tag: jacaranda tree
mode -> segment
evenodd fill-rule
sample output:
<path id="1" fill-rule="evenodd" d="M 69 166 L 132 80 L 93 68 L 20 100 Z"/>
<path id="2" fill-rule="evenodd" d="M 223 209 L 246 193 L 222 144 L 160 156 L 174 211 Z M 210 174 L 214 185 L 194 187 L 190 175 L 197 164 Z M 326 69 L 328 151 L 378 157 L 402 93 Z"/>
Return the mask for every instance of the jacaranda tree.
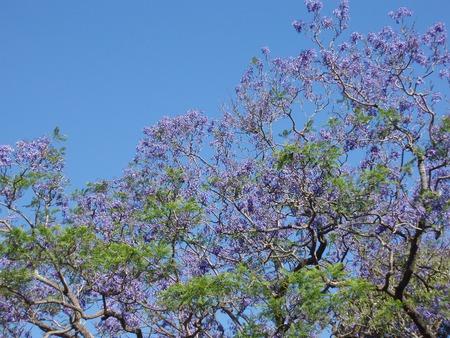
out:
<path id="1" fill-rule="evenodd" d="M 236 99 L 225 108 L 221 119 L 210 119 L 197 110 L 171 119 L 165 118 L 145 130 L 134 160 L 117 180 L 94 182 L 70 195 L 66 193 L 68 181 L 64 175 L 64 149 L 59 146 L 62 138 L 57 129 L 53 137 L 18 142 L 15 147 L 0 146 L 0 325 L 2 337 L 27 337 L 43 331 L 44 337 L 303 337 L 325 334 L 341 337 L 444 337 L 450 332 L 450 224 L 450 118 L 446 93 L 450 79 L 449 60 L 444 24 L 437 23 L 421 34 L 415 30 L 406 7 L 390 13 L 394 25 L 366 35 L 349 31 L 348 1 L 343 1 L 326 17 L 320 1 L 305 0 L 312 21 L 295 21 L 293 25 L 309 48 L 290 58 L 270 58 L 269 48 L 263 48 L 261 58 L 254 58 L 236 89 Z"/>

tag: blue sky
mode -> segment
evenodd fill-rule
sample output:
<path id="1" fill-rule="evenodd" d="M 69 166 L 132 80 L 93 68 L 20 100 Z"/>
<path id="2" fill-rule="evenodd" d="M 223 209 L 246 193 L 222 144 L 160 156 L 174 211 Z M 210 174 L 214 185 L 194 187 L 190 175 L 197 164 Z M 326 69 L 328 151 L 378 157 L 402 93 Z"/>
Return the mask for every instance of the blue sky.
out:
<path id="1" fill-rule="evenodd" d="M 50 135 L 55 126 L 60 126 L 62 134 L 68 134 L 67 151 L 67 172 L 74 186 L 80 188 L 86 182 L 120 175 L 121 171 L 132 158 L 143 127 L 154 124 L 164 115 L 175 116 L 193 108 L 204 110 L 207 116 L 220 116 L 221 105 L 233 97 L 234 88 L 253 56 L 259 56 L 261 47 L 268 45 L 272 56 L 297 55 L 305 46 L 305 40 L 290 26 L 294 19 L 308 18 L 302 0 L 228 0 L 224 1 L 202 0 L 181 1 L 167 0 L 0 0 L 0 144 L 12 144 L 18 140 Z M 449 22 L 450 1 L 446 0 L 350 0 L 351 31 L 377 31 L 383 25 L 391 22 L 386 13 L 404 5 L 415 12 L 416 27 L 420 30 L 436 21 Z M 332 8 L 335 1 L 325 0 L 325 10 Z"/>

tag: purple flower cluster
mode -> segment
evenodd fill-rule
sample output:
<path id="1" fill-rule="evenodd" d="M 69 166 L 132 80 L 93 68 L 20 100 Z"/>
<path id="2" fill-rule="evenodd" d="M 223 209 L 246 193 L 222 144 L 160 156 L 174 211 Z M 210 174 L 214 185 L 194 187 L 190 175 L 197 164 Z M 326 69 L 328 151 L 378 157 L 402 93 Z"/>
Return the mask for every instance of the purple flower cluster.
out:
<path id="1" fill-rule="evenodd" d="M 318 13 L 323 6 L 323 4 L 321 1 L 315 0 L 305 0 L 305 4 L 308 11 L 309 12 L 311 12 Z"/>
<path id="2" fill-rule="evenodd" d="M 344 0 L 339 3 L 338 8 L 334 9 L 333 12 L 334 16 L 341 22 L 344 22 L 349 20 L 350 19 L 348 14 L 349 10 L 348 0 Z"/>
<path id="3" fill-rule="evenodd" d="M 295 20 L 292 24 L 292 25 L 297 32 L 300 33 L 302 32 L 306 25 L 306 23 L 302 21 Z"/>
<path id="4" fill-rule="evenodd" d="M 14 151 L 15 150 L 11 147 L 7 145 L 3 145 L 1 146 L 0 147 L 0 166 L 10 166 L 12 162 L 12 160 L 10 156 Z"/>
<path id="5" fill-rule="evenodd" d="M 413 14 L 414 13 L 405 7 L 401 7 L 395 11 L 393 11 L 389 12 L 389 16 L 393 19 L 396 20 L 397 23 L 400 23 L 403 19 L 407 17 L 411 17 Z"/>

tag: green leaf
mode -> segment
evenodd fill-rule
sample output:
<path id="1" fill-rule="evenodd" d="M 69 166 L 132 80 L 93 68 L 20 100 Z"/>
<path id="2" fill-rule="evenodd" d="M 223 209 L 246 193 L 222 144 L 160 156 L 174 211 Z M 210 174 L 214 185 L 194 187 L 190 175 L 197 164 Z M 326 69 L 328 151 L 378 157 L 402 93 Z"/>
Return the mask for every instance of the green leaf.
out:
<path id="1" fill-rule="evenodd" d="M 58 126 L 56 126 L 53 132 L 53 139 L 57 141 L 67 141 L 67 135 L 61 134 L 60 133 L 60 127 Z"/>

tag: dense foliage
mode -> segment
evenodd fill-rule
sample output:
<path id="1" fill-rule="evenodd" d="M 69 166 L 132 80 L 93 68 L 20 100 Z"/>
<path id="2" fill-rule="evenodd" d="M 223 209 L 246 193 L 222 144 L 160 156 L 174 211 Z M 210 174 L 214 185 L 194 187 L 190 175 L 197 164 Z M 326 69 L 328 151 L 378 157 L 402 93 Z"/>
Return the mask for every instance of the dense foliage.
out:
<path id="1" fill-rule="evenodd" d="M 305 0 L 312 22 L 295 21 L 293 27 L 309 39 L 311 48 L 301 51 L 297 57 L 272 59 L 268 48 L 262 48 L 262 58 L 254 58 L 236 89 L 236 98 L 216 121 L 197 111 L 162 120 L 156 125 L 145 129 L 133 161 L 116 180 L 95 182 L 68 196 L 60 134 L 17 143 L 15 147 L 0 146 L 0 326 L 3 337 L 27 337 L 41 330 L 46 337 L 302 337 L 308 337 L 327 332 L 337 337 L 444 337 L 450 330 L 449 316 L 450 244 L 450 119 L 445 94 L 450 78 L 445 26 L 439 22 L 420 35 L 409 22 L 412 13 L 405 8 L 389 13 L 394 25 L 366 35 L 348 31 L 348 3 L 344 1 L 328 16 L 323 16 L 321 1 Z"/>

